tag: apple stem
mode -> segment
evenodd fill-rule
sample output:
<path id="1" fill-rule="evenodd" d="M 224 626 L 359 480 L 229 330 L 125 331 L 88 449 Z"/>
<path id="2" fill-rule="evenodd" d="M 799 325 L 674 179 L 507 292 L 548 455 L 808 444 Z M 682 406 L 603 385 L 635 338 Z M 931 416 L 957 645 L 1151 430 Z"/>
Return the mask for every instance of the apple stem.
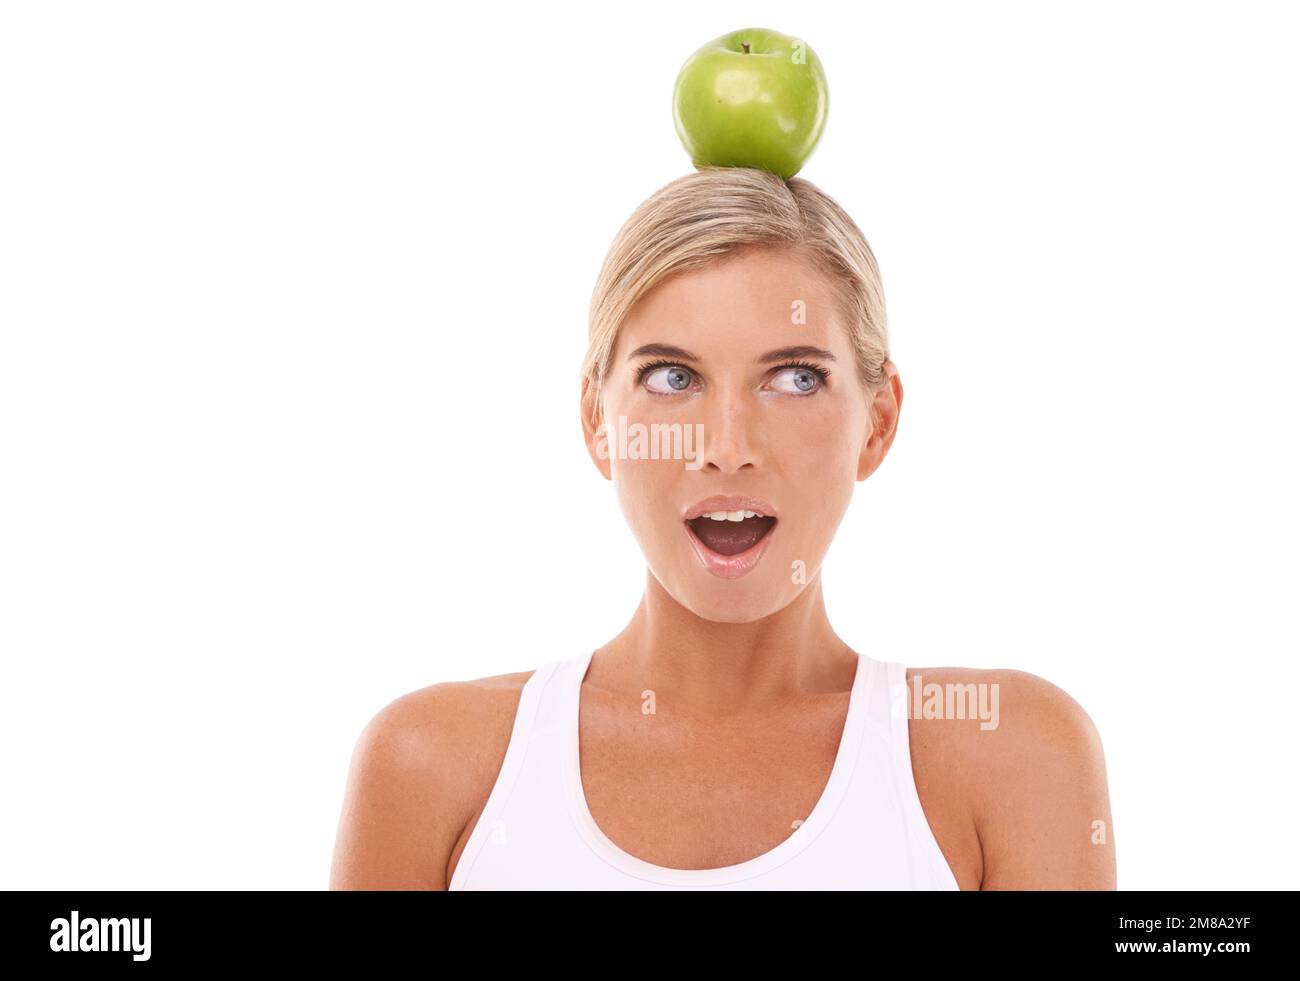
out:
<path id="1" fill-rule="evenodd" d="M 741 44 L 743 49 L 743 53 L 750 54 L 750 46 L 748 42 L 743 42 L 742 40 Z"/>

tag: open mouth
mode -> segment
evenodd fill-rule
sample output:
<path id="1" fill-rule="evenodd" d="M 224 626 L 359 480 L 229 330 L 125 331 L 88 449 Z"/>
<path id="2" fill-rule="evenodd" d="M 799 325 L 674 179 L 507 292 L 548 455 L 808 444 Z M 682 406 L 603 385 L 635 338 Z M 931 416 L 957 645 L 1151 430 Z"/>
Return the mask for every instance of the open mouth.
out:
<path id="1" fill-rule="evenodd" d="M 708 549 L 723 556 L 733 556 L 749 550 L 761 541 L 773 529 L 777 519 L 749 510 L 707 512 L 686 522 L 696 538 Z"/>
<path id="2" fill-rule="evenodd" d="M 774 506 L 761 498 L 742 494 L 717 494 L 700 501 L 682 513 L 684 532 L 699 562 L 711 575 L 728 580 L 740 579 L 754 570 L 771 544 L 778 521 Z"/>

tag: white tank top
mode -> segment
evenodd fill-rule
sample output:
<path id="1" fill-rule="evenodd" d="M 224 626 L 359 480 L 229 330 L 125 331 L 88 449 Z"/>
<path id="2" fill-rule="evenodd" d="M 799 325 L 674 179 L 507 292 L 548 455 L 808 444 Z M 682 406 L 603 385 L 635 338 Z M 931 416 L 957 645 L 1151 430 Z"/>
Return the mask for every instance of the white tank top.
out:
<path id="1" fill-rule="evenodd" d="M 960 888 L 929 826 L 917 794 L 910 757 L 904 664 L 874 660 L 860 653 L 838 750 L 827 784 L 809 816 L 780 844 L 755 858 L 736 864 L 710 869 L 676 869 L 655 865 L 626 853 L 601 831 L 590 813 L 580 780 L 578 726 L 579 694 L 594 652 L 548 662 L 537 669 L 523 687 L 506 753 L 487 802 L 456 865 L 449 890 L 632 890 L 699 889 L 764 890 L 955 890 Z"/>

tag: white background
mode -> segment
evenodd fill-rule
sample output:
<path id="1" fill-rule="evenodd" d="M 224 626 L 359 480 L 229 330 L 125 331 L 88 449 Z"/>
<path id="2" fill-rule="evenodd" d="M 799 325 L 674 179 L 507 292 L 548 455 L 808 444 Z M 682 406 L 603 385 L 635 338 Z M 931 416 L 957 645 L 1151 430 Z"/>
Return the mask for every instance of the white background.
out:
<path id="1" fill-rule="evenodd" d="M 350 751 L 365 721 L 397 695 L 434 683 L 527 669 L 604 644 L 638 602 L 645 566 L 611 493 L 582 449 L 576 404 L 589 296 L 609 241 L 637 203 L 691 166 L 673 131 L 669 96 L 679 65 L 702 43 L 739 27 L 766 26 L 804 39 L 824 61 L 831 91 L 826 136 L 801 174 L 838 199 L 861 225 L 881 261 L 905 402 L 891 457 L 859 490 L 824 569 L 831 622 L 857 650 L 913 665 L 1023 668 L 1059 684 L 1086 708 L 1102 734 L 1109 771 L 1120 888 L 1294 888 L 1297 546 L 1298 189 L 1296 33 L 1285 3 L 800 3 L 605 5 L 224 2 L 8 4 L 0 15 L 0 877 L 6 889 L 325 888 Z"/>

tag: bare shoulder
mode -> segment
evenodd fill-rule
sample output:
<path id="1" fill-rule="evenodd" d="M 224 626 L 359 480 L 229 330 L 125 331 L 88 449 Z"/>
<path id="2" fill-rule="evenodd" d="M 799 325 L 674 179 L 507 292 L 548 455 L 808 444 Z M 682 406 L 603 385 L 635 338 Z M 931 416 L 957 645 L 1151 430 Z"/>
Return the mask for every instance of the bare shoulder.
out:
<path id="1" fill-rule="evenodd" d="M 939 808 L 972 828 L 978 844 L 980 889 L 1115 889 L 1116 865 L 1104 754 L 1100 734 L 1086 710 L 1064 690 L 1042 677 L 1018 669 L 910 668 L 907 674 L 913 716 L 909 722 L 919 792 L 926 783 Z"/>
<path id="2" fill-rule="evenodd" d="M 464 681 L 437 683 L 404 694 L 383 706 L 364 724 L 351 756 L 330 873 L 330 889 L 447 889 L 447 864 L 461 833 L 492 786 L 506 749 L 523 685 L 534 672 L 524 671 Z"/>

